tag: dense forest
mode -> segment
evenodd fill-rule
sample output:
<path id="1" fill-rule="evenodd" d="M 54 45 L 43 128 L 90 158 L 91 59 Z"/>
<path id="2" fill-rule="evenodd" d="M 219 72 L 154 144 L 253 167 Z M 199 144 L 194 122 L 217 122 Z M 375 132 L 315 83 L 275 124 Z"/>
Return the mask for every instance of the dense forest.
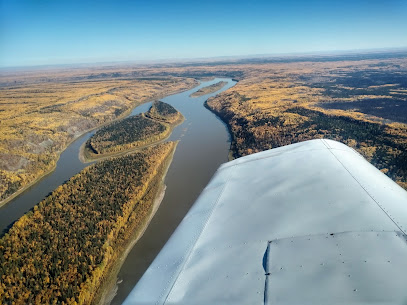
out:
<path id="1" fill-rule="evenodd" d="M 331 99 L 317 105 L 326 109 L 340 109 L 350 111 L 356 111 L 381 118 L 385 122 L 394 121 L 407 123 L 407 68 L 387 71 L 386 69 L 380 70 L 370 68 L 360 71 L 342 71 L 328 82 L 312 82 L 311 86 L 322 89 L 324 94 Z M 309 80 L 309 77 L 301 77 L 305 80 Z M 381 65 L 382 68 L 387 65 Z"/>
<path id="2" fill-rule="evenodd" d="M 357 120 L 351 117 L 326 114 L 322 112 L 299 107 L 290 109 L 288 111 L 310 118 L 301 124 L 295 131 L 291 131 L 294 137 L 288 138 L 292 141 L 297 142 L 298 137 L 302 134 L 311 138 L 315 138 L 315 133 L 325 138 L 331 139 L 350 144 L 353 143 L 354 148 L 362 152 L 366 158 L 378 168 L 387 173 L 388 176 L 397 181 L 401 181 L 407 179 L 407 139 L 405 135 L 399 134 L 393 132 L 383 124 Z"/>
<path id="3" fill-rule="evenodd" d="M 231 150 L 234 158 L 269 149 L 315 138 L 328 138 L 342 142 L 355 149 L 374 165 L 407 190 L 407 110 L 407 61 L 405 56 L 396 55 L 388 58 L 380 57 L 375 59 L 363 56 L 353 59 L 328 58 L 323 61 L 315 60 L 279 63 L 268 63 L 248 67 L 245 74 L 234 87 L 207 101 L 206 106 L 220 117 L 228 126 L 232 137 Z"/>
<path id="4" fill-rule="evenodd" d="M 407 58 L 404 51 L 379 53 L 316 57 L 312 56 L 289 58 L 265 58 L 195 63 L 185 63 L 167 66 L 111 66 L 97 69 L 73 69 L 26 71 L 0 74 L 0 118 L 2 123 L 0 127 L 0 202 L 51 170 L 58 158 L 58 153 L 64 149 L 72 139 L 89 129 L 117 118 L 137 104 L 198 86 L 198 81 L 190 78 L 215 77 L 230 77 L 240 80 L 238 84 L 229 91 L 235 91 L 251 100 L 250 104 L 261 111 L 266 112 L 287 102 L 304 102 L 319 103 L 320 107 L 342 109 L 353 113 L 358 112 L 381 118 L 384 123 L 395 122 L 406 122 L 407 74 Z"/>
<path id="5" fill-rule="evenodd" d="M 161 101 L 155 101 L 152 106 L 149 110 L 145 115 L 150 118 L 155 120 L 173 124 L 184 119 L 181 113 L 177 111 L 174 107 L 169 104 L 165 103 Z"/>
<path id="6" fill-rule="evenodd" d="M 88 130 L 105 124 L 123 116 L 136 106 L 144 102 L 181 91 L 190 89 L 199 84 L 197 80 L 170 76 L 162 77 L 141 77 L 135 70 L 128 67 L 116 67 L 104 68 L 100 67 L 97 71 L 85 67 L 72 69 L 39 69 L 35 71 L 2 71 L 0 78 L 0 205 L 9 200 L 11 195 L 25 188 L 31 183 L 53 170 L 60 153 L 68 146 L 70 142 Z M 121 76 L 122 71 L 127 71 L 125 76 Z"/>
<path id="7" fill-rule="evenodd" d="M 146 117 L 142 114 L 139 114 L 113 123 L 101 128 L 87 141 L 86 146 L 90 148 L 94 154 L 104 154 L 113 153 L 130 149 L 136 147 L 144 146 L 165 138 L 169 135 L 170 131 L 168 126 L 162 123 Z"/>
<path id="8" fill-rule="evenodd" d="M 143 225 L 147 216 L 151 212 L 153 199 L 176 144 L 171 142 L 151 147 L 136 153 L 99 162 L 86 168 L 63 185 L 58 188 L 31 211 L 19 219 L 4 237 L 0 239 L 0 299 L 2 304 L 89 304 L 92 300 L 125 242 L 133 231 Z"/>
<path id="9" fill-rule="evenodd" d="M 146 113 L 128 117 L 122 120 L 114 122 L 98 130 L 85 144 L 84 156 L 90 159 L 108 155 L 112 155 L 121 152 L 136 148 L 141 148 L 155 143 L 164 139 L 169 136 L 175 126 L 181 123 L 184 120 L 182 114 L 169 104 L 157 100 Z"/>
<path id="10" fill-rule="evenodd" d="M 320 110 L 303 107 L 296 107 L 288 108 L 279 114 L 273 116 L 265 114 L 259 111 L 254 111 L 248 117 L 232 111 L 230 101 L 226 102 L 219 98 L 209 101 L 206 105 L 227 123 L 232 134 L 232 142 L 231 147 L 234 158 L 260 151 L 308 140 L 319 138 L 327 138 L 342 142 L 356 149 L 369 161 L 406 189 L 407 173 L 407 128 L 401 124 L 386 125 L 376 122 L 355 118 L 349 115 L 325 112 Z M 294 117 L 295 121 L 288 121 Z"/>
<path id="11" fill-rule="evenodd" d="M 0 144 L 0 201 L 48 171 L 55 165 L 59 152 L 65 148 L 71 140 L 86 130 L 115 119 L 138 103 L 190 88 L 198 83 L 194 80 L 173 78 L 168 76 L 229 76 L 238 78 L 238 85 L 209 100 L 206 105 L 227 123 L 232 136 L 232 150 L 235 157 L 314 138 L 328 138 L 340 141 L 354 148 L 381 170 L 407 189 L 407 127 L 405 123 L 407 94 L 407 59 L 403 57 L 340 59 L 331 60 L 255 61 L 139 68 L 127 67 L 122 70 L 77 72 L 60 71 L 57 77 L 49 72 L 11 76 L 1 81 L 0 110 L 2 123 Z M 131 234 L 145 222 L 164 170 L 175 144 L 162 144 L 127 156 L 110 159 L 90 166 L 61 186 L 31 211 L 17 221 L 0 241 L 0 299 L 3 304 L 87 304 L 94 299 L 110 268 Z M 156 101 L 149 111 L 143 115 L 119 121 L 102 129 L 87 143 L 95 155 L 109 155 L 150 144 L 164 138 L 183 117 L 170 105 Z"/>

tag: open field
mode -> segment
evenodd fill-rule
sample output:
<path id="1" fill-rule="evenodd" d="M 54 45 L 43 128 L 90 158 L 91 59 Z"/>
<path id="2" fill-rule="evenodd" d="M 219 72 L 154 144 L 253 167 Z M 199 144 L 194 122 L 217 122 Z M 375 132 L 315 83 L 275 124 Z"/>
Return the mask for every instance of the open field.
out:
<path id="1" fill-rule="evenodd" d="M 22 72 L 3 72 L 0 79 L 0 203 L 4 203 L 15 194 L 50 171 L 54 168 L 60 152 L 64 150 L 70 142 L 86 131 L 124 116 L 134 107 L 144 102 L 194 87 L 198 83 L 195 79 L 168 76 L 156 78 L 128 75 L 122 78 L 119 72 L 112 72 L 107 68 L 100 72 L 91 69 L 41 70 L 34 70 Z"/>

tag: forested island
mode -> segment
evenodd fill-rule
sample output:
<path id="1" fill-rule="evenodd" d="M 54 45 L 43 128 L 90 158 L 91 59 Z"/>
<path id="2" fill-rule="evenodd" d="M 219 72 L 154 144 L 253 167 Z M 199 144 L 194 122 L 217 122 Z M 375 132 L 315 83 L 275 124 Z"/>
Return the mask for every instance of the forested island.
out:
<path id="1" fill-rule="evenodd" d="M 82 154 L 85 160 L 90 160 L 115 154 L 128 151 L 137 148 L 141 148 L 166 139 L 171 133 L 174 127 L 182 122 L 184 118 L 180 112 L 170 105 L 160 101 L 156 101 L 152 106 L 148 112 L 144 114 L 135 115 L 113 123 L 99 129 L 85 144 Z"/>
<path id="2" fill-rule="evenodd" d="M 165 103 L 161 101 L 155 101 L 152 106 L 149 110 L 145 115 L 150 118 L 154 120 L 172 124 L 176 124 L 182 122 L 184 119 L 181 113 L 177 111 L 174 107 L 169 104 Z"/>
<path id="3" fill-rule="evenodd" d="M 29 75 L 7 81 L 0 75 L 0 113 L 2 133 L 0 159 L 0 200 L 5 198 L 54 166 L 58 154 L 69 141 L 86 130 L 124 116 L 137 100 L 146 101 L 156 94 L 184 89 L 193 83 L 189 77 L 233 77 L 239 81 L 235 86 L 208 100 L 205 104 L 228 125 L 232 140 L 231 149 L 234 158 L 277 147 L 315 138 L 328 138 L 340 141 L 354 148 L 373 164 L 407 190 L 407 82 L 407 56 L 403 54 L 374 55 L 370 56 L 319 58 L 297 58 L 277 61 L 262 59 L 257 61 L 137 68 L 129 68 L 108 76 L 115 78 L 104 81 L 105 72 L 75 76 L 75 81 L 46 82 L 48 74 L 44 72 L 44 80 L 32 82 Z M 133 231 L 130 222 L 124 225 L 123 215 L 137 215 L 135 211 L 157 193 L 153 182 L 134 183 L 141 174 L 158 179 L 169 160 L 160 148 L 152 147 L 166 129 L 162 127 L 178 123 L 183 117 L 175 115 L 173 106 L 156 101 L 149 111 L 128 121 L 123 120 L 105 128 L 93 144 L 93 157 L 99 156 L 103 158 L 131 153 L 93 165 L 71 179 L 14 224 L 7 234 L 0 240 L 1 282 L 0 299 L 4 304 L 46 303 L 88 303 L 97 299 L 99 283 L 105 284 L 109 265 L 125 245 L 126 235 Z M 155 175 L 149 172 L 149 164 L 158 171 Z M 162 164 L 156 157 L 157 148 Z M 135 161 L 129 156 L 141 156 Z M 128 188 L 122 186 L 130 180 Z M 92 289 L 95 278 L 97 285 Z"/>
<path id="4" fill-rule="evenodd" d="M 282 115 L 280 109 L 285 109 L 295 102 L 331 115 L 338 113 L 380 123 L 392 128 L 390 124 L 406 123 L 406 103 L 407 91 L 406 76 L 407 62 L 405 52 L 391 52 L 317 57 L 309 56 L 281 59 L 265 58 L 254 60 L 239 60 L 228 62 L 200 63 L 184 65 L 144 67 L 124 66 L 100 68 L 100 70 L 85 69 L 38 71 L 34 73 L 3 73 L 0 77 L 0 117 L 1 121 L 0 158 L 0 204 L 4 203 L 17 193 L 54 168 L 60 152 L 75 138 L 85 131 L 123 116 L 137 104 L 191 88 L 198 84 L 196 78 L 229 77 L 239 81 L 235 88 L 221 95 L 228 100 L 231 92 L 240 96 L 233 101 L 232 111 L 241 112 L 237 108 L 246 107 L 246 118 L 251 121 L 264 115 L 270 118 Z M 301 116 L 286 112 L 284 116 L 285 127 Z M 194 97 L 214 90 L 215 84 L 195 92 Z M 262 147 L 249 147 L 245 154 L 272 147 L 268 145 Z M 405 127 L 400 125 L 397 130 L 404 133 Z M 398 180 L 407 185 L 407 177 Z M 252 131 L 250 126 L 241 126 L 248 131 Z M 389 152 L 389 158 L 398 157 Z M 369 154 L 364 154 L 369 160 Z"/>
<path id="5" fill-rule="evenodd" d="M 100 290 L 109 278 L 109 273 L 134 234 L 145 226 L 153 209 L 153 202 L 162 185 L 162 180 L 176 146 L 173 141 L 144 149 L 135 153 L 98 162 L 86 168 L 54 191 L 31 211 L 20 218 L 0 241 L 0 299 L 2 304 L 89 304 L 97 300 Z"/>
<path id="6" fill-rule="evenodd" d="M 142 72 L 135 71 L 124 67 L 104 68 L 95 70 L 87 68 L 73 69 L 60 68 L 56 69 L 40 69 L 36 71 L 4 72 L 0 76 L 0 206 L 7 202 L 54 169 L 60 154 L 72 141 L 87 131 L 94 128 L 124 117 L 136 106 L 150 100 L 156 99 L 195 87 L 199 83 L 195 79 L 169 76 L 165 77 L 141 77 Z"/>
<path id="7" fill-rule="evenodd" d="M 222 81 L 216 83 L 206 87 L 204 87 L 195 92 L 190 95 L 192 97 L 197 97 L 212 93 L 217 91 L 224 87 L 227 83 L 228 82 Z"/>

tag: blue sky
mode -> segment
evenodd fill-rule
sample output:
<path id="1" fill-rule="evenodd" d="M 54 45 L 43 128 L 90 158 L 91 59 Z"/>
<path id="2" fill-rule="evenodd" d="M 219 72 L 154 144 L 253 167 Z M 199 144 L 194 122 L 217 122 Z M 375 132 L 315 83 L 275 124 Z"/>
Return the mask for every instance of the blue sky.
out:
<path id="1" fill-rule="evenodd" d="M 14 66 L 81 63 L 109 61 L 129 61 L 251 55 L 362 49 L 407 47 L 407 0 L 296 0 L 238 1 L 222 0 L 180 1 L 176 0 L 158 1 L 126 1 L 26 0 L 0 0 L 0 66 Z"/>

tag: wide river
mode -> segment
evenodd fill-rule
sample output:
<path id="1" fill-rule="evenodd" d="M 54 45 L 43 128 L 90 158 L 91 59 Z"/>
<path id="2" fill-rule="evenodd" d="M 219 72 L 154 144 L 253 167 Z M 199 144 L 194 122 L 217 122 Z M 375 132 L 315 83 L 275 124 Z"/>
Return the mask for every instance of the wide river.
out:
<path id="1" fill-rule="evenodd" d="M 226 126 L 212 113 L 203 106 L 204 101 L 213 96 L 234 86 L 235 82 L 230 79 L 217 79 L 207 82 L 203 82 L 197 87 L 188 91 L 169 96 L 161 100 L 172 105 L 184 115 L 185 121 L 175 128 L 169 140 L 180 140 L 165 180 L 166 190 L 164 198 L 156 214 L 144 234 L 129 253 L 118 275 L 118 291 L 110 304 L 121 304 L 135 285 L 181 221 L 217 169 L 219 165 L 227 161 L 230 142 L 229 136 Z M 3 235 L 10 225 L 56 188 L 89 164 L 84 164 L 78 159 L 79 148 L 95 131 L 87 133 L 73 142 L 61 155 L 56 168 L 53 172 L 0 209 L 0 229 Z M 203 87 L 219 82 L 225 80 L 228 84 L 220 90 L 214 93 L 195 98 L 188 97 L 190 94 Z M 148 110 L 152 103 L 147 103 L 136 107 L 130 115 L 134 115 Z"/>

